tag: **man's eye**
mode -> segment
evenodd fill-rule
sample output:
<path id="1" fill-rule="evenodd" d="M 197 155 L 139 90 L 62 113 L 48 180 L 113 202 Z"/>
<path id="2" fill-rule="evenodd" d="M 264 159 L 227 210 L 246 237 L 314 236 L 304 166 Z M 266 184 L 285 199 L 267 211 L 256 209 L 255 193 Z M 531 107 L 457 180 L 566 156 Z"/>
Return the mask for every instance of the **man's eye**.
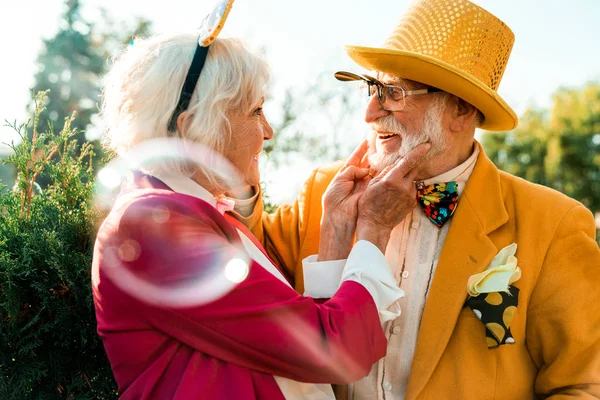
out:
<path id="1" fill-rule="evenodd" d="M 391 97 L 395 100 L 399 100 L 403 97 L 403 93 L 402 89 L 395 87 L 388 87 L 388 92 L 390 96 Z"/>

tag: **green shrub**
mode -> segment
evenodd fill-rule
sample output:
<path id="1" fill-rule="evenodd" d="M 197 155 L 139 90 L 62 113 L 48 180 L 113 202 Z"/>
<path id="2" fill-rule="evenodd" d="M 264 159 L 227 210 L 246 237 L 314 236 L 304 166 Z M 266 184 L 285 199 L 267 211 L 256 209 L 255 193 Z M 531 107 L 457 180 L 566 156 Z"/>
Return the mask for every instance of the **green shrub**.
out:
<path id="1" fill-rule="evenodd" d="M 116 399 L 116 386 L 100 339 L 96 332 L 96 322 L 91 292 L 90 270 L 97 212 L 89 201 L 93 192 L 92 150 L 89 144 L 78 148 L 73 138 L 76 133 L 71 127 L 72 117 L 66 119 L 64 128 L 56 135 L 51 126 L 46 132 L 37 133 L 38 116 L 43 109 L 46 92 L 39 92 L 35 98 L 36 113 L 33 122 L 33 137 L 27 137 L 27 124 L 13 126 L 21 137 L 21 143 L 11 146 L 14 153 L 5 160 L 17 168 L 17 182 L 13 190 L 0 190 L 0 337 L 0 399 Z M 42 175 L 47 176 L 51 183 L 43 192 L 34 183 Z"/>

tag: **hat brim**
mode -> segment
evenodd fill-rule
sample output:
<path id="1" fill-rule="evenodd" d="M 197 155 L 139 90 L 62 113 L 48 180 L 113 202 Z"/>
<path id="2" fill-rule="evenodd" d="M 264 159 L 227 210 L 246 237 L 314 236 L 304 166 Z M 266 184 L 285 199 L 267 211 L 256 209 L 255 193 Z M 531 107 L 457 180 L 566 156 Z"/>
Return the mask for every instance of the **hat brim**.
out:
<path id="1" fill-rule="evenodd" d="M 379 71 L 432 86 L 457 96 L 468 102 L 481 111 L 485 119 L 479 128 L 494 131 L 511 130 L 517 126 L 518 118 L 516 114 L 512 109 L 498 94 L 476 78 L 440 60 L 427 56 L 407 51 L 357 46 L 345 46 L 347 52 L 354 62 L 366 69 Z"/>

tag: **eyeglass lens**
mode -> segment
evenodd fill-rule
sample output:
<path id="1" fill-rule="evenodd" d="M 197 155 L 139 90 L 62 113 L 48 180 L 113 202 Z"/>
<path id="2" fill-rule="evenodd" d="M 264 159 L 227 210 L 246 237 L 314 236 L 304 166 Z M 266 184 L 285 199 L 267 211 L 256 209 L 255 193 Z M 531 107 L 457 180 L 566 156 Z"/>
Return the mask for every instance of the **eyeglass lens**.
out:
<path id="1" fill-rule="evenodd" d="M 389 106 L 395 108 L 403 107 L 405 98 L 404 93 L 401 89 L 396 87 L 390 86 L 384 86 L 379 84 L 375 82 L 367 82 L 366 85 L 368 97 L 371 98 L 373 95 L 377 94 L 380 104 L 384 107 Z"/>

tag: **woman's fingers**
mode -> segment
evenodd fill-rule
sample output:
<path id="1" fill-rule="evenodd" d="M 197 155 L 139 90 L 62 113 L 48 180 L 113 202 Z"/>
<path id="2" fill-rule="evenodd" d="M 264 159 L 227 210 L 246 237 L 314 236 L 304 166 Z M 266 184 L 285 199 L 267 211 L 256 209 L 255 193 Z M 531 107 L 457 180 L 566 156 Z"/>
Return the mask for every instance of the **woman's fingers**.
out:
<path id="1" fill-rule="evenodd" d="M 351 180 L 353 181 L 360 180 L 364 178 L 369 175 L 369 169 L 367 168 L 361 168 L 351 165 L 346 167 L 346 168 L 341 174 L 342 177 L 347 180 Z"/>
<path id="2" fill-rule="evenodd" d="M 384 178 L 386 177 L 389 172 L 393 167 L 392 166 L 388 166 L 386 167 L 375 175 L 370 175 L 374 177 L 373 178 L 370 183 L 371 184 L 375 184 L 379 182 Z"/>
<path id="3" fill-rule="evenodd" d="M 369 156 L 368 149 L 368 144 L 367 147 L 367 152 L 364 154 L 359 166 L 359 167 L 364 168 L 369 168 L 370 166 Z"/>
<path id="4" fill-rule="evenodd" d="M 361 166 L 364 158 L 368 150 L 368 142 L 369 141 L 365 140 L 358 145 L 346 161 L 345 166 L 351 165 L 356 166 Z"/>
<path id="5" fill-rule="evenodd" d="M 405 179 L 412 184 L 416 179 L 419 172 L 419 169 L 417 168 L 413 168 L 405 177 Z"/>

